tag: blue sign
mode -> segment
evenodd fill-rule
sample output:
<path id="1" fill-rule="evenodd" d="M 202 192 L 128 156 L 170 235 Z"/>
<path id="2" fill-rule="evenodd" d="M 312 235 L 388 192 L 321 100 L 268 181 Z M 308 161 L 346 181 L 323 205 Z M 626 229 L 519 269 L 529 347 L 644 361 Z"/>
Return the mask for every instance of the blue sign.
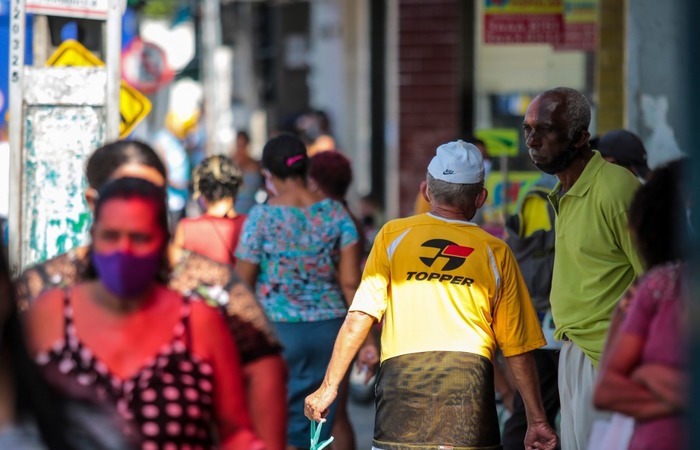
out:
<path id="1" fill-rule="evenodd" d="M 10 25 L 9 0 L 0 0 L 0 42 L 5 44 L 0 46 L 0 127 L 5 127 L 5 122 L 6 114 L 9 104 L 9 43 L 10 39 L 9 32 Z M 32 65 L 32 50 L 33 32 L 31 15 L 27 15 L 25 47 L 25 65 Z"/>

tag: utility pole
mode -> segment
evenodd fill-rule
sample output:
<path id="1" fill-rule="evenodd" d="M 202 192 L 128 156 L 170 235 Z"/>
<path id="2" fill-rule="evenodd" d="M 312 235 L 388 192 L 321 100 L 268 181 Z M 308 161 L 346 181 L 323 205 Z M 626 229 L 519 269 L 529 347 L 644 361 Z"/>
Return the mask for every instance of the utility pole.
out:
<path id="1" fill-rule="evenodd" d="M 217 106 L 218 102 L 217 97 L 217 75 L 215 57 L 217 48 L 221 46 L 220 4 L 218 0 L 203 0 L 201 4 L 201 54 L 200 59 L 202 67 L 204 116 L 206 136 L 206 149 L 208 155 L 222 153 L 222 149 L 219 148 L 217 134 Z"/>

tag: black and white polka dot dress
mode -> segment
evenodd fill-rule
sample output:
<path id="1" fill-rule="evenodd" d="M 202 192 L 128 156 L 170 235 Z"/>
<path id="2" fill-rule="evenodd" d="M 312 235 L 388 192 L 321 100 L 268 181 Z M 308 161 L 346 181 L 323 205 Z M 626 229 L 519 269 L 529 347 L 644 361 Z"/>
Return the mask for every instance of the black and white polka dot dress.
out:
<path id="1" fill-rule="evenodd" d="M 73 321 L 73 311 L 69 298 L 66 294 L 64 310 L 65 335 L 49 351 L 38 354 L 37 361 L 41 366 L 54 366 L 59 373 L 84 388 L 93 389 L 97 398 L 112 404 L 125 423 L 125 433 L 144 450 L 164 449 L 207 449 L 215 447 L 213 432 L 213 370 L 211 365 L 192 354 L 189 318 L 191 309 L 189 299 L 184 300 L 180 319 L 175 327 L 173 339 L 148 361 L 138 373 L 127 379 L 121 379 L 110 373 L 105 365 L 78 339 Z"/>

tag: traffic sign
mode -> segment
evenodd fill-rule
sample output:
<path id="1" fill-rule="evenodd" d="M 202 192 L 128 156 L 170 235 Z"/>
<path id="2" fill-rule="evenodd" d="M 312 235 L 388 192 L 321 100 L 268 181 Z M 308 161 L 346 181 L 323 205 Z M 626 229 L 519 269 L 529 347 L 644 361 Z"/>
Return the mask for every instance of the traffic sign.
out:
<path id="1" fill-rule="evenodd" d="M 120 99 L 120 138 L 124 138 L 130 134 L 138 123 L 146 117 L 151 110 L 152 106 L 148 98 L 136 89 L 123 80 L 121 80 Z M 65 66 L 104 66 L 103 62 L 80 43 L 73 40 L 67 40 L 62 43 L 48 60 L 47 65 L 56 67 Z"/>
<path id="2" fill-rule="evenodd" d="M 26 0 L 25 9 L 27 13 L 42 15 L 103 20 L 107 20 L 109 9 L 109 0 Z M 127 5 L 125 1 L 121 0 L 119 6 L 123 13 Z"/>
<path id="3" fill-rule="evenodd" d="M 120 138 L 124 138 L 130 134 L 138 123 L 151 111 L 151 102 L 145 96 L 122 80 L 120 92 L 120 124 L 119 128 Z"/>
<path id="4" fill-rule="evenodd" d="M 136 36 L 122 54 L 122 77 L 133 86 L 146 93 L 153 93 L 172 80 L 174 75 L 173 71 L 169 68 L 164 51 L 158 45 L 144 41 Z"/>

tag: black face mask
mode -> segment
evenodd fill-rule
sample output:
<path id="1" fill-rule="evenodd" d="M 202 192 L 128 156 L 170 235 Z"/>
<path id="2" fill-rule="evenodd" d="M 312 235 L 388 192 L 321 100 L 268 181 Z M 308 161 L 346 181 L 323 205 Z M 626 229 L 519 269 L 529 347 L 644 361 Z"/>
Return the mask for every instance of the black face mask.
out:
<path id="1" fill-rule="evenodd" d="M 569 147 L 561 153 L 558 157 L 551 161 L 547 163 L 535 163 L 533 160 L 533 164 L 540 170 L 548 174 L 553 175 L 561 172 L 570 166 L 574 159 L 577 153 L 577 149 L 574 147 Z"/>

